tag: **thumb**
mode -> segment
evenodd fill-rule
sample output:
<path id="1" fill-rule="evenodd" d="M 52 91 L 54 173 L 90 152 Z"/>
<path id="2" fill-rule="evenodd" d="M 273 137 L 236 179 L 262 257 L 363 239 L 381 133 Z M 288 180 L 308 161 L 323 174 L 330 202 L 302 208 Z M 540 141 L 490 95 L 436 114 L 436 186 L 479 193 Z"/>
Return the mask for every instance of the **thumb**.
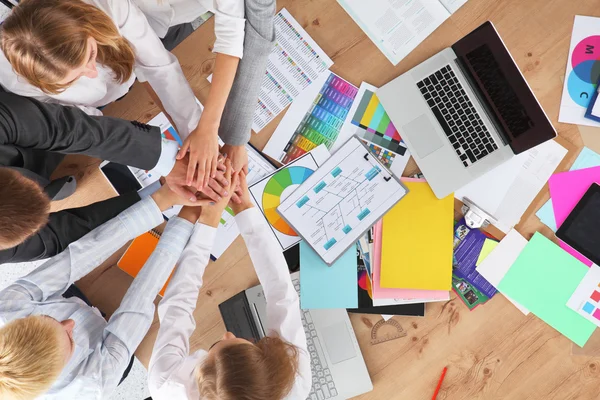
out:
<path id="1" fill-rule="evenodd" d="M 182 160 L 180 159 L 184 158 L 188 151 L 189 147 L 189 138 L 185 140 L 178 153 L 176 157 L 177 160 Z"/>

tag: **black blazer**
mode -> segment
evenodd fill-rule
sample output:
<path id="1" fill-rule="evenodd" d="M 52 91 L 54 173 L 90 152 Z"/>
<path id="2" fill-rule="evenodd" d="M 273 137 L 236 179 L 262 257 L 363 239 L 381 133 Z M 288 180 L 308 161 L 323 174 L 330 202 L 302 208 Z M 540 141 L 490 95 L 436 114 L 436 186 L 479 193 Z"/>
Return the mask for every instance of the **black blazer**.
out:
<path id="1" fill-rule="evenodd" d="M 143 169 L 152 169 L 158 162 L 161 152 L 161 133 L 159 128 L 114 118 L 89 116 L 77 108 L 45 103 L 0 90 L 0 166 L 15 168 L 27 177 L 36 181 L 44 187 L 51 184 L 49 177 L 65 154 L 83 154 Z M 0 263 L 25 261 L 53 256 L 65 249 L 68 244 L 78 239 L 96 226 L 115 216 L 123 209 L 139 200 L 137 192 L 85 207 L 51 214 L 49 224 L 22 244 L 11 249 L 0 251 Z"/>

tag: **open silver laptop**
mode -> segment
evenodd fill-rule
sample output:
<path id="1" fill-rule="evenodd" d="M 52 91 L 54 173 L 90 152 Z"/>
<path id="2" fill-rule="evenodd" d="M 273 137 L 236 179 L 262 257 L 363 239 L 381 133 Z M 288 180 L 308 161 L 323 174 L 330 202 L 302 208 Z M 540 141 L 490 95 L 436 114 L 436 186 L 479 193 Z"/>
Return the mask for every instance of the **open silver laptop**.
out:
<path id="1" fill-rule="evenodd" d="M 313 387 L 308 399 L 313 400 L 331 399 L 338 400 L 354 397 L 372 390 L 373 386 L 349 318 L 345 309 L 324 309 L 322 310 L 302 310 L 303 323 L 307 339 L 307 343 L 310 354 L 313 379 Z M 227 329 L 239 337 L 259 339 L 266 335 L 266 303 L 261 285 L 257 286 L 243 292 L 223 303 L 219 307 Z M 299 273 L 296 272 L 290 276 L 299 294 Z"/>
<path id="2" fill-rule="evenodd" d="M 492 23 L 488 21 L 449 48 L 444 50 L 380 88 L 377 92 L 379 99 L 403 138 L 436 196 L 441 199 L 514 156 L 556 136 L 556 132 L 525 80 Z"/>

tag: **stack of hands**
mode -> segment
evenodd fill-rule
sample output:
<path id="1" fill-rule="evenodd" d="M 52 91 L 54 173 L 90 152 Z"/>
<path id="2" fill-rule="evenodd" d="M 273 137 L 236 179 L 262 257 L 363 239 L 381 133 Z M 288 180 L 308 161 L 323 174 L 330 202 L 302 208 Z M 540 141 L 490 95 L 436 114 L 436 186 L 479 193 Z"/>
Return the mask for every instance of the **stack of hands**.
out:
<path id="1" fill-rule="evenodd" d="M 238 171 L 234 170 L 231 160 L 225 156 L 219 159 L 217 167 L 213 177 L 209 178 L 206 185 L 200 190 L 196 187 L 188 185 L 187 175 L 189 155 L 177 161 L 172 171 L 166 178 L 166 183 L 152 196 L 162 211 L 176 205 L 185 205 L 178 216 L 194 223 L 199 222 L 212 227 L 217 227 L 221 218 L 221 215 L 227 206 L 230 206 L 234 213 L 237 214 L 253 206 L 249 193 L 246 178 L 248 168 L 242 168 Z"/>
<path id="2" fill-rule="evenodd" d="M 224 197 L 231 197 L 234 202 L 239 204 L 238 197 L 234 192 L 231 196 L 229 192 L 226 188 L 229 182 L 225 179 L 226 167 L 226 159 L 232 169 L 232 174 L 235 175 L 241 172 L 247 175 L 248 171 L 248 158 L 246 150 L 244 146 L 232 146 L 224 145 L 221 150 L 215 163 L 209 162 L 210 169 L 204 169 L 205 163 L 201 168 L 194 152 L 182 153 L 185 147 L 185 143 L 178 155 L 175 165 L 171 172 L 165 179 L 170 188 L 179 195 L 192 202 L 203 197 L 217 202 Z M 233 189 L 235 190 L 239 189 L 237 185 Z"/>

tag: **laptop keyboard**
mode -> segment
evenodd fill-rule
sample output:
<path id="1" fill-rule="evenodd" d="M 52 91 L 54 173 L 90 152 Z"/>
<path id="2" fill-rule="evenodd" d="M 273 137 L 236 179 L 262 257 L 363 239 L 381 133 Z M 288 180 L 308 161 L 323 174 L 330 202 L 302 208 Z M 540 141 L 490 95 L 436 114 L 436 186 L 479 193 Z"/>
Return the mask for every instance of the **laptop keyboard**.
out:
<path id="1" fill-rule="evenodd" d="M 468 167 L 499 148 L 496 144 L 470 100 L 449 64 L 424 79 L 417 82 L 417 86 L 443 129 L 464 166 Z"/>
<path id="2" fill-rule="evenodd" d="M 312 380 L 312 388 L 307 400 L 321 400 L 331 398 L 338 395 L 336 387 L 327 362 L 309 310 L 301 310 L 302 321 L 305 331 L 308 350 L 311 358 Z M 300 294 L 300 284 L 299 279 L 293 279 L 292 281 L 299 296 Z"/>

